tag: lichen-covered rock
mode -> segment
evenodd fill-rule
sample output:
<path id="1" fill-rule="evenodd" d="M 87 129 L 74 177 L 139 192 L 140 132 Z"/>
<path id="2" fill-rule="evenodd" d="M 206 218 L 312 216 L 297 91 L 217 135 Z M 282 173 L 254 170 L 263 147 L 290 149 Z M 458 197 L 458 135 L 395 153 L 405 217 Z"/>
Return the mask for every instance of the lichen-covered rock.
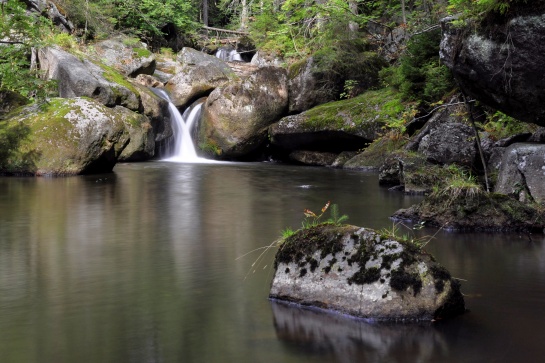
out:
<path id="1" fill-rule="evenodd" d="M 275 260 L 275 275 L 271 286 L 270 297 L 337 311 L 359 317 L 391 321 L 427 321 L 454 316 L 465 311 L 464 302 L 458 281 L 453 279 L 447 270 L 434 261 L 432 257 L 411 244 L 400 242 L 369 229 L 352 226 L 321 225 L 308 229 L 304 229 L 287 238 L 279 248 Z"/>
<path id="2" fill-rule="evenodd" d="M 543 204 L 545 203 L 545 145 L 541 144 L 534 144 L 516 143 L 507 148 L 503 155 L 497 182 L 495 188 L 495 192 L 508 195 L 512 195 L 522 202 L 527 202 L 534 201 Z"/>
<path id="3" fill-rule="evenodd" d="M 137 39 L 124 36 L 121 36 L 95 43 L 93 47 L 96 54 L 102 62 L 109 66 L 114 68 L 122 74 L 133 78 L 140 74 L 152 75 L 156 67 L 156 59 L 152 52 L 148 50 L 146 44 L 141 42 Z"/>
<path id="4" fill-rule="evenodd" d="M 92 61 L 86 58 L 81 59 L 63 50 L 50 47 L 39 49 L 38 55 L 41 68 L 45 75 L 49 79 L 58 80 L 59 95 L 64 98 L 83 97 L 90 97 L 109 107 L 120 105 L 135 111 L 140 110 L 140 98 L 137 90 L 120 73 L 109 67 Z"/>
<path id="5" fill-rule="evenodd" d="M 253 65 L 260 67 L 267 67 L 271 66 L 276 67 L 282 67 L 284 63 L 284 61 L 280 58 L 278 56 L 261 51 L 257 51 L 252 57 L 250 63 Z"/>
<path id="6" fill-rule="evenodd" d="M 153 158 L 155 149 L 155 137 L 153 128 L 149 119 L 144 115 L 133 112 L 121 106 L 117 106 L 113 109 L 123 121 L 129 134 L 129 143 L 123 150 L 118 159 L 118 161 L 145 161 Z"/>
<path id="7" fill-rule="evenodd" d="M 3 122 L 6 133 L 16 132 L 15 142 L 11 143 L 8 150 L 3 150 L 0 168 L 0 172 L 6 174 L 45 175 L 72 175 L 110 172 L 116 163 L 120 154 L 129 142 L 129 134 L 123 121 L 123 117 L 115 110 L 106 107 L 92 99 L 80 98 L 67 99 L 55 98 L 46 103 L 25 106 L 15 111 Z"/>
<path id="8" fill-rule="evenodd" d="M 414 222 L 423 222 L 427 225 L 443 228 L 447 230 L 480 231 L 500 231 L 505 232 L 510 231 L 541 232 L 545 226 L 545 217 L 542 212 L 505 195 L 494 193 L 470 193 L 453 191 L 449 192 L 439 191 L 430 194 L 420 203 L 409 208 L 396 211 L 392 217 L 398 220 L 406 220 Z"/>
<path id="9" fill-rule="evenodd" d="M 545 62 L 545 14 L 540 4 L 541 11 L 532 15 L 518 16 L 492 25 L 495 29 L 482 29 L 475 32 L 470 24 L 467 28 L 452 25 L 452 18 L 447 18 L 442 21 L 443 37 L 441 43 L 440 57 L 443 63 L 453 72 L 454 76 L 464 91 L 481 102 L 522 121 L 545 125 L 545 95 L 542 91 L 545 87 L 545 78 L 542 67 Z M 513 4 L 514 8 L 522 6 L 534 6 L 535 2 L 520 2 Z M 510 9 L 510 13 L 517 14 L 516 9 Z"/>
<path id="10" fill-rule="evenodd" d="M 206 145 L 215 148 L 216 156 L 223 158 L 237 158 L 245 156 L 262 146 L 266 140 L 268 127 L 285 113 L 288 101 L 287 78 L 285 70 L 272 67 L 268 67 L 259 69 L 244 81 L 230 83 L 214 90 L 207 99 L 200 124 L 198 138 L 201 149 L 207 149 Z"/>

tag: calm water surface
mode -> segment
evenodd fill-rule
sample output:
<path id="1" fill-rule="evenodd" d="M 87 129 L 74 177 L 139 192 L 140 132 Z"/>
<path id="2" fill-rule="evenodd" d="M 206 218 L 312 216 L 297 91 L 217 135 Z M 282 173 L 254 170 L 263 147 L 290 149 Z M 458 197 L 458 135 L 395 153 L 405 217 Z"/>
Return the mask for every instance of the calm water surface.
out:
<path id="1" fill-rule="evenodd" d="M 407 197 L 378 187 L 376 174 L 265 164 L 187 164 L 157 162 L 117 165 L 113 174 L 70 178 L 0 178 L 0 361 L 9 363 L 118 362 L 494 362 L 542 362 L 545 358 L 545 244 L 542 236 L 439 233 L 426 248 L 462 282 L 469 313 L 449 321 L 420 325 L 376 325 L 338 315 L 271 302 L 267 298 L 272 274 L 271 267 L 274 249 L 252 267 L 260 252 L 240 257 L 275 240 L 286 226 L 299 228 L 305 207 L 317 211 L 329 200 L 340 205 L 341 212 L 350 215 L 350 223 L 375 228 L 392 227 L 387 217 L 397 209 L 419 201 L 417 197 Z M 434 234 L 432 229 L 421 233 Z"/>

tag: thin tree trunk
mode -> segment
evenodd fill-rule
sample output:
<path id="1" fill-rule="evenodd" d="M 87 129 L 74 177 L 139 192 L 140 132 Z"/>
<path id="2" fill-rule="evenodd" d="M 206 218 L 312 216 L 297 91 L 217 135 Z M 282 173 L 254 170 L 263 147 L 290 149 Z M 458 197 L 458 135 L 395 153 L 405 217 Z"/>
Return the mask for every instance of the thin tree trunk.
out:
<path id="1" fill-rule="evenodd" d="M 403 24 L 406 24 L 406 15 L 405 4 L 405 0 L 401 0 L 402 14 L 402 20 Z"/>
<path id="2" fill-rule="evenodd" d="M 358 23 L 354 22 L 355 21 L 350 21 L 348 26 L 349 34 L 349 39 L 353 39 L 357 37 L 357 33 L 359 29 Z M 349 8 L 351 13 L 355 16 L 358 14 L 358 6 L 357 2 L 353 0 L 349 0 Z"/>
<path id="3" fill-rule="evenodd" d="M 209 5 L 208 0 L 201 0 L 203 1 L 202 6 L 202 16 L 203 24 L 206 26 L 210 25 L 209 24 Z"/>

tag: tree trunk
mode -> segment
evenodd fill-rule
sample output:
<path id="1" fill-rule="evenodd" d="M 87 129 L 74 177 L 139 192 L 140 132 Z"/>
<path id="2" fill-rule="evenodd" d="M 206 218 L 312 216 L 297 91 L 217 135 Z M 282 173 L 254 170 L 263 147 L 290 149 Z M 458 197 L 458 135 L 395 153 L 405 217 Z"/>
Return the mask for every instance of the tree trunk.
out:
<path id="1" fill-rule="evenodd" d="M 202 0 L 202 19 L 204 26 L 209 26 L 209 7 L 208 0 Z"/>
<path id="2" fill-rule="evenodd" d="M 247 0 L 242 0 L 241 3 L 242 7 L 241 14 L 241 21 L 240 26 L 241 30 L 246 30 L 247 26 L 248 18 L 248 4 Z"/>
<path id="3" fill-rule="evenodd" d="M 357 33 L 359 29 L 359 24 L 353 21 L 349 21 L 348 29 L 349 31 L 349 37 L 350 39 L 354 39 L 357 37 Z M 358 14 L 358 5 L 356 1 L 354 0 L 349 0 L 349 8 L 351 13 L 355 16 Z"/>
<path id="4" fill-rule="evenodd" d="M 406 17 L 405 4 L 405 0 L 401 0 L 402 14 L 402 20 L 403 24 L 406 24 Z"/>

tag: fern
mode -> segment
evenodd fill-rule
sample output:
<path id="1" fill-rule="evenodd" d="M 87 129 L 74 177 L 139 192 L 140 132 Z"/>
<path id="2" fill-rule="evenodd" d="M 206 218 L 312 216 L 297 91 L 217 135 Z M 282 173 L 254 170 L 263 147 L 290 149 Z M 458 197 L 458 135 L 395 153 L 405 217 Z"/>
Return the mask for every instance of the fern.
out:
<path id="1" fill-rule="evenodd" d="M 335 225 L 338 226 L 342 224 L 349 218 L 347 215 L 340 215 L 339 211 L 338 206 L 337 204 L 332 204 L 330 210 L 330 217 L 327 221 L 327 223 L 330 223 Z"/>

